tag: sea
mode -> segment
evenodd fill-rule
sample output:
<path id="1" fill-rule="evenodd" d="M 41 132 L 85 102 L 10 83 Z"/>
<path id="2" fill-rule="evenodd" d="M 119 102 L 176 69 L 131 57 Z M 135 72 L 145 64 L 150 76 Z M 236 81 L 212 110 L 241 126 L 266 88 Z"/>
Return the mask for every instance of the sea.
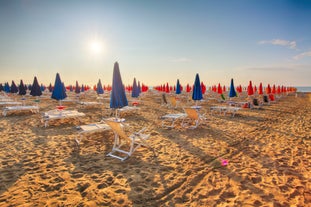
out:
<path id="1" fill-rule="evenodd" d="M 302 87 L 300 86 L 298 87 L 294 87 L 297 88 L 297 92 L 311 92 L 311 86 Z"/>

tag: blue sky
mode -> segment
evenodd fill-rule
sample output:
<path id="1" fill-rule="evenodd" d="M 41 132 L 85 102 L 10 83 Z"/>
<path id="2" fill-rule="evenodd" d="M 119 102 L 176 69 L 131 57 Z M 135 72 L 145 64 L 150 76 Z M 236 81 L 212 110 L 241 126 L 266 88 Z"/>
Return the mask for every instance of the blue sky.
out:
<path id="1" fill-rule="evenodd" d="M 201 81 L 209 86 L 219 83 L 229 85 L 232 77 L 236 84 L 247 85 L 250 79 L 257 85 L 260 81 L 264 84 L 271 83 L 295 86 L 311 86 L 311 1 L 290 0 L 219 0 L 215 1 L 203 0 L 103 0 L 99 1 L 59 0 L 0 0 L 0 83 L 23 80 L 27 83 L 32 83 L 34 75 L 38 77 L 39 82 L 45 84 L 54 83 L 56 73 L 59 72 L 66 85 L 75 84 L 76 79 L 80 83 L 95 85 L 100 78 L 103 84 L 111 84 L 113 65 L 115 61 L 119 62 L 122 79 L 125 84 L 132 84 L 134 77 L 148 85 L 156 85 L 166 83 L 175 84 L 178 77 L 182 85 L 194 82 L 195 74 L 199 73 Z"/>

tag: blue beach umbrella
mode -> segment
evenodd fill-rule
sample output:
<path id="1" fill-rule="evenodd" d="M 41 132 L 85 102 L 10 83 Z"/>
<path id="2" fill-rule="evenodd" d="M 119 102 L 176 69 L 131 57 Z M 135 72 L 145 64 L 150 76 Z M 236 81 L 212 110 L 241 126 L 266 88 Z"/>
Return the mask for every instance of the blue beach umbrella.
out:
<path id="1" fill-rule="evenodd" d="M 23 82 L 21 79 L 19 87 L 19 93 L 17 94 L 22 95 L 26 95 L 26 90 Z"/>
<path id="2" fill-rule="evenodd" d="M 200 81 L 199 74 L 196 74 L 194 85 L 193 90 L 192 96 L 192 100 L 197 101 L 202 99 L 203 98 L 202 93 L 202 91 Z M 196 103 L 197 105 L 197 102 Z"/>
<path id="3" fill-rule="evenodd" d="M 233 79 L 231 79 L 231 81 L 229 95 L 230 98 L 238 96 L 237 95 L 237 94 L 235 90 Z"/>
<path id="4" fill-rule="evenodd" d="M 81 92 L 84 92 L 85 90 L 83 83 L 81 87 Z"/>
<path id="5" fill-rule="evenodd" d="M 141 92 L 141 88 L 140 81 L 138 81 L 138 87 L 139 95 Z"/>
<path id="6" fill-rule="evenodd" d="M 97 84 L 97 89 L 96 90 L 97 94 L 104 94 L 104 92 L 100 78 Z"/>
<path id="7" fill-rule="evenodd" d="M 115 108 L 113 109 L 121 108 L 125 106 L 128 106 L 128 103 L 125 92 L 125 89 L 123 85 L 120 73 L 118 61 L 114 65 L 113 76 L 112 85 L 112 89 L 110 97 L 110 108 Z M 117 118 L 117 114 L 116 112 L 116 116 Z"/>
<path id="8" fill-rule="evenodd" d="M 132 95 L 131 96 L 135 98 L 137 98 L 139 95 L 139 89 L 136 82 L 136 78 L 134 78 L 133 82 L 132 91 Z"/>
<path id="9" fill-rule="evenodd" d="M 18 89 L 14 81 L 12 79 L 12 82 L 10 92 L 13 93 L 17 93 L 18 91 Z"/>
<path id="10" fill-rule="evenodd" d="M 49 92 L 52 92 L 53 90 L 53 89 L 51 82 L 48 88 Z"/>
<path id="11" fill-rule="evenodd" d="M 77 80 L 76 82 L 75 93 L 78 94 L 80 93 L 80 88 Z"/>
<path id="12" fill-rule="evenodd" d="M 181 93 L 181 89 L 179 79 L 177 79 L 176 88 L 176 94 L 180 94 Z"/>
<path id="13" fill-rule="evenodd" d="M 3 91 L 4 91 L 4 88 L 1 82 L 0 85 L 0 92 Z"/>
<path id="14" fill-rule="evenodd" d="M 66 92 L 66 90 L 63 83 L 61 81 L 59 73 L 58 74 L 57 72 L 55 81 L 54 86 L 54 90 L 53 90 L 51 98 L 52 98 L 59 101 L 60 106 L 61 104 L 61 100 L 65 99 L 67 97 Z"/>
<path id="15" fill-rule="evenodd" d="M 37 77 L 34 77 L 34 79 L 31 89 L 30 95 L 35 96 L 37 97 L 37 100 L 39 95 L 40 97 L 42 94 L 41 88 L 38 82 Z"/>
<path id="16" fill-rule="evenodd" d="M 7 93 L 11 92 L 10 91 L 10 87 L 7 81 L 4 86 L 4 91 Z"/>

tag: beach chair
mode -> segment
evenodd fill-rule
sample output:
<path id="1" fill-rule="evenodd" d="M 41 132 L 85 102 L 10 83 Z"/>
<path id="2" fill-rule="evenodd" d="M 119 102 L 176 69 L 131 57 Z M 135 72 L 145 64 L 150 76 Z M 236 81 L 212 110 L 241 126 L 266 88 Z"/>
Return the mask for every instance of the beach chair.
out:
<path id="1" fill-rule="evenodd" d="M 169 99 L 170 104 L 169 104 L 171 108 L 175 108 L 176 109 L 179 103 L 176 99 L 176 97 L 172 96 L 170 96 Z"/>
<path id="2" fill-rule="evenodd" d="M 268 105 L 270 105 L 269 97 L 266 95 L 264 95 L 263 98 L 263 104 Z"/>
<path id="3" fill-rule="evenodd" d="M 251 109 L 261 109 L 263 104 L 260 102 L 259 101 L 257 98 L 255 98 L 252 100 Z"/>
<path id="4" fill-rule="evenodd" d="M 53 120 L 68 119 L 79 119 L 81 117 L 85 116 L 85 114 L 81 112 L 79 112 L 75 110 L 52 110 L 45 112 L 42 118 L 43 122 L 44 122 L 44 126 L 47 127 L 49 125 L 49 121 Z"/>
<path id="5" fill-rule="evenodd" d="M 98 132 L 106 131 L 111 129 L 109 125 L 104 122 L 96 122 L 98 123 L 93 123 L 85 125 L 78 126 L 79 131 L 78 135 L 75 139 L 77 146 L 79 147 L 80 144 L 83 137 L 87 134 Z"/>
<path id="6" fill-rule="evenodd" d="M 167 97 L 166 99 L 166 95 L 164 92 L 161 97 L 162 97 L 161 105 L 163 106 L 167 106 L 168 104 Z"/>
<path id="7" fill-rule="evenodd" d="M 123 161 L 130 157 L 139 147 L 144 146 L 148 147 L 148 148 L 152 149 L 148 143 L 145 141 L 150 138 L 150 134 L 143 134 L 143 132 L 147 129 L 145 128 L 144 128 L 137 132 L 133 133 L 132 134 L 128 136 L 124 130 L 124 125 L 120 122 L 118 122 L 110 120 L 105 120 L 105 121 L 110 127 L 113 130 L 114 134 L 114 142 L 113 147 L 111 152 L 106 155 L 111 157 L 119 159 Z"/>
<path id="8" fill-rule="evenodd" d="M 9 107 L 4 107 L 3 110 L 3 116 L 6 116 L 8 112 L 17 112 L 28 111 L 34 113 L 38 113 L 39 111 L 39 107 L 37 106 L 7 106 Z"/>
<path id="9" fill-rule="evenodd" d="M 175 114 L 167 114 L 161 117 L 163 119 L 162 122 L 162 127 L 167 128 L 174 128 L 175 124 L 176 121 L 180 120 L 186 116 L 188 115 L 185 113 L 177 113 Z"/>
<path id="10" fill-rule="evenodd" d="M 205 116 L 199 113 L 198 109 L 194 108 L 184 108 L 184 110 L 186 114 L 187 115 L 183 117 L 182 123 L 182 127 L 184 127 L 194 129 L 198 127 L 201 122 L 206 120 Z"/>

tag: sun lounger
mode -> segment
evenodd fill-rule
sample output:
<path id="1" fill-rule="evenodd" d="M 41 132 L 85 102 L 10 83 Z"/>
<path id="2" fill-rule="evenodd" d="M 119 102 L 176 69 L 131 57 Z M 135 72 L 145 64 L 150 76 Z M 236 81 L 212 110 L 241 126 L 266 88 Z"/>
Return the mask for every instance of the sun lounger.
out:
<path id="1" fill-rule="evenodd" d="M 153 151 L 154 155 L 155 155 L 154 149 L 146 142 L 150 138 L 150 134 L 146 134 L 143 132 L 145 132 L 147 128 L 145 127 L 139 131 L 133 133 L 129 135 L 124 131 L 124 125 L 120 122 L 116 122 L 109 120 L 105 120 L 106 123 L 110 126 L 114 133 L 114 144 L 111 152 L 106 155 L 111 157 L 119 159 L 123 161 L 130 157 L 136 150 L 142 146 L 143 146 L 147 147 Z"/>
<path id="2" fill-rule="evenodd" d="M 99 102 L 79 102 L 80 106 L 84 108 L 97 107 L 99 107 L 103 105 L 103 103 Z"/>
<path id="3" fill-rule="evenodd" d="M 79 118 L 85 116 L 85 114 L 81 112 L 79 112 L 75 110 L 50 110 L 52 111 L 45 112 L 42 119 L 43 119 L 45 127 L 47 127 L 49 123 L 49 121 L 53 120 L 62 119 L 72 119 Z"/>
<path id="4" fill-rule="evenodd" d="M 10 106 L 15 105 L 22 105 L 22 102 L 8 101 L 4 102 L 0 102 L 0 106 L 7 106 L 12 105 Z"/>
<path id="5" fill-rule="evenodd" d="M 11 106 L 3 108 L 3 116 L 6 116 L 8 112 L 14 112 L 29 111 L 33 113 L 38 113 L 39 111 L 39 107 L 37 106 Z"/>
<path id="6" fill-rule="evenodd" d="M 99 123 L 95 123 L 84 125 L 82 125 L 78 127 L 80 130 L 77 137 L 75 139 L 76 142 L 79 147 L 79 145 L 84 135 L 87 134 L 91 133 L 104 131 L 112 129 L 110 127 L 110 126 L 103 122 L 97 122 Z"/>
<path id="7" fill-rule="evenodd" d="M 226 115 L 226 113 L 230 113 L 232 116 L 233 117 L 235 116 L 236 112 L 240 110 L 241 108 L 229 106 L 213 106 L 209 109 L 211 110 L 211 114 L 217 113 L 217 112 L 221 114 Z"/>
<path id="8" fill-rule="evenodd" d="M 199 113 L 199 111 L 200 107 L 196 106 L 193 106 L 189 108 L 184 108 L 184 110 L 186 113 L 188 115 L 183 117 L 182 126 L 186 128 L 189 128 L 194 129 L 198 127 L 200 123 L 206 120 L 205 116 Z"/>
<path id="9" fill-rule="evenodd" d="M 122 114 L 132 112 L 137 112 L 140 108 L 135 106 L 131 107 L 133 106 L 127 106 L 117 109 L 117 114 L 121 116 Z"/>
<path id="10" fill-rule="evenodd" d="M 175 123 L 177 120 L 181 120 L 183 118 L 187 116 L 187 114 L 185 113 L 178 113 L 174 114 L 167 114 L 161 117 L 163 119 L 162 122 L 162 127 L 167 128 L 174 128 L 175 124 Z"/>

